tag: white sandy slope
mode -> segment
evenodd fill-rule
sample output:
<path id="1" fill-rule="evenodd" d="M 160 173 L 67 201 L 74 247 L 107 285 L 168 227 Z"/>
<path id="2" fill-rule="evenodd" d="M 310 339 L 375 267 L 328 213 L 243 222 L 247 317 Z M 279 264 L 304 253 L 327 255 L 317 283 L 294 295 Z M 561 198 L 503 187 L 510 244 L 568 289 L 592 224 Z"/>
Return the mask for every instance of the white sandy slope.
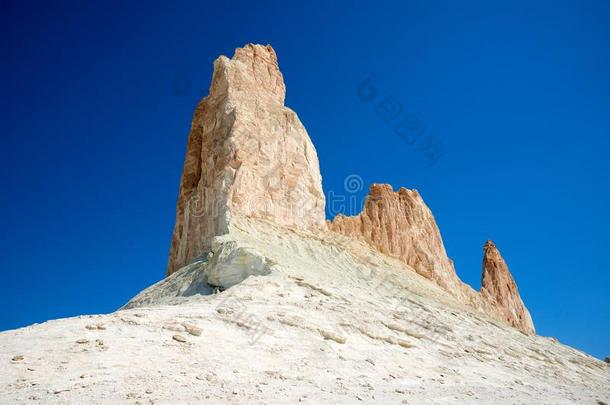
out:
<path id="1" fill-rule="evenodd" d="M 193 403 L 332 403 L 479 404 L 597 404 L 610 403 L 610 366 L 551 338 L 524 335 L 452 300 L 445 292 L 396 261 L 335 233 L 321 237 L 260 222 L 235 219 L 231 235 L 217 238 L 213 255 L 181 270 L 139 294 L 123 309 L 111 314 L 59 319 L 0 334 L 0 403 L 186 404 Z M 227 288 L 213 289 L 208 283 Z"/>

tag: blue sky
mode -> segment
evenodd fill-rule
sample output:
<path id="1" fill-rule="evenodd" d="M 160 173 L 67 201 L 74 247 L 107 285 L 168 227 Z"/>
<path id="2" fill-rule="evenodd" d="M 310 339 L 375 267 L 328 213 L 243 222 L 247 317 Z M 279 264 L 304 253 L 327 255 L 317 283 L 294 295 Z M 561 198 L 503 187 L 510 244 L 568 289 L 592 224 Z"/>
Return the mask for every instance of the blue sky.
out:
<path id="1" fill-rule="evenodd" d="M 507 261 L 540 334 L 550 336 L 600 357 L 609 355 L 610 277 L 607 264 L 610 194 L 608 187 L 610 130 L 610 3 L 602 1 L 478 2 L 427 1 L 386 3 L 324 2 L 231 2 L 229 7 L 216 2 L 104 2 L 42 3 L 2 1 L 2 29 L 0 174 L 0 217 L 2 222 L 0 265 L 2 271 L 0 331 L 54 318 L 113 311 L 146 286 L 161 279 L 165 271 L 187 134 L 195 102 L 207 93 L 214 59 L 221 54 L 232 56 L 234 48 L 250 42 L 274 45 L 287 86 L 286 104 L 299 114 L 319 153 L 325 193 L 344 193 L 344 178 L 359 175 L 365 184 L 381 182 L 418 189 L 433 211 L 460 277 L 478 290 L 480 286 L 482 247 L 486 239 L 494 240 Z M 396 123 L 379 104 L 390 97 L 393 107 L 425 129 L 418 142 L 432 136 L 445 152 L 433 165 L 417 143 L 407 144 L 395 131 Z M 372 74 L 377 99 L 365 102 L 356 94 L 360 83 Z M 352 195 L 360 201 L 366 190 L 359 190 Z"/>

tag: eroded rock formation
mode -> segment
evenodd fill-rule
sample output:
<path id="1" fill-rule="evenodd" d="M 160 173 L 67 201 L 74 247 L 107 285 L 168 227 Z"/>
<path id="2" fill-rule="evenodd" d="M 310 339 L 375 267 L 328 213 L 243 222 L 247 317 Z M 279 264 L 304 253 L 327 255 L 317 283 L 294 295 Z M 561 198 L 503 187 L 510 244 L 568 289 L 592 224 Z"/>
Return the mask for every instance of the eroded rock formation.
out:
<path id="1" fill-rule="evenodd" d="M 188 141 L 176 212 L 176 219 L 167 271 L 168 275 L 209 250 L 212 237 L 227 233 L 232 214 L 268 219 L 278 224 L 303 229 L 324 228 L 324 207 L 325 203 L 316 151 L 306 131 L 296 114 L 284 105 L 285 85 L 272 46 L 250 45 L 237 49 L 232 59 L 222 56 L 214 62 L 214 72 L 209 93 L 196 108 Z"/>
<path id="2" fill-rule="evenodd" d="M 294 112 L 284 106 L 285 87 L 274 50 L 270 46 L 250 45 L 237 49 L 232 59 L 222 56 L 214 62 L 214 72 L 209 93 L 196 108 L 189 137 L 181 182 L 167 273 L 171 274 L 209 251 L 214 237 L 229 233 L 232 217 L 247 217 L 268 220 L 274 224 L 294 229 L 321 232 L 330 230 L 367 243 L 382 253 L 400 259 L 422 276 L 434 282 L 463 303 L 528 333 L 534 330 L 530 317 L 521 300 L 508 269 L 492 243 L 485 246 L 483 286 L 479 294 L 460 281 L 444 247 L 441 235 L 432 213 L 416 190 L 401 188 L 395 193 L 390 185 L 373 184 L 361 214 L 351 217 L 339 215 L 326 226 L 324 208 L 325 203 L 316 151 L 305 129 Z"/>
<path id="3" fill-rule="evenodd" d="M 514 280 L 505 261 L 492 241 L 487 241 L 484 248 L 482 284 L 480 292 L 483 297 L 491 302 L 492 304 L 507 323 L 527 333 L 535 333 L 534 326 L 530 315 L 523 303 Z"/>
<path id="4" fill-rule="evenodd" d="M 423 276 L 435 282 L 442 287 L 457 296 L 460 292 L 460 283 L 451 260 L 447 256 L 438 227 L 431 212 L 417 191 L 404 188 L 400 188 L 398 192 L 394 192 L 391 185 L 385 184 L 372 184 L 361 214 L 349 217 L 342 215 L 337 215 L 332 222 L 328 222 L 330 230 L 352 237 L 364 240 L 382 253 L 401 259 Z"/>
<path id="5" fill-rule="evenodd" d="M 327 221 L 329 229 L 352 238 L 362 240 L 384 254 L 397 258 L 407 264 L 419 274 L 434 282 L 461 301 L 528 334 L 535 333 L 531 318 L 520 297 L 515 283 L 505 263 L 492 242 L 486 243 L 483 265 L 483 281 L 480 293 L 475 292 L 458 278 L 452 260 L 447 256 L 440 232 L 432 213 L 416 190 L 401 188 L 395 193 L 391 185 L 384 184 L 372 184 L 361 213 L 355 216 L 337 215 L 332 222 Z"/>

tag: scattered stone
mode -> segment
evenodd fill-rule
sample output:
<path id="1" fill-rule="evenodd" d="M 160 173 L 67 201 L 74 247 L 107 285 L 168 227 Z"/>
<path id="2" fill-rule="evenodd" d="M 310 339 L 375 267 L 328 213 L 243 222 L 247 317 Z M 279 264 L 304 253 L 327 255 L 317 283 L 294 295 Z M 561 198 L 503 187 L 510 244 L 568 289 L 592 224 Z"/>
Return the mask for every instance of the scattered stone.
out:
<path id="1" fill-rule="evenodd" d="M 22 361 L 24 358 L 24 356 L 22 355 L 17 355 L 11 358 L 13 359 L 10 359 L 14 362 Z"/>
<path id="2" fill-rule="evenodd" d="M 90 325 L 86 325 L 85 328 L 89 330 L 97 330 L 97 325 L 89 324 Z"/>
<path id="3" fill-rule="evenodd" d="M 185 330 L 184 326 L 176 323 L 169 323 L 171 324 L 166 324 L 162 326 L 163 329 L 172 331 L 177 332 L 184 332 Z"/>
<path id="4" fill-rule="evenodd" d="M 150 389 L 148 389 L 144 392 L 147 394 L 151 394 L 154 392 Z"/>
<path id="5" fill-rule="evenodd" d="M 331 331 L 320 329 L 319 332 L 324 338 L 326 340 L 332 340 L 336 342 L 341 344 L 345 344 L 347 339 L 344 337 Z"/>
<path id="6" fill-rule="evenodd" d="M 180 335 L 173 335 L 173 337 L 172 338 L 177 341 L 182 343 L 186 343 L 187 341 L 187 340 L 184 336 Z"/>
<path id="7" fill-rule="evenodd" d="M 202 333 L 202 328 L 192 324 L 184 323 L 186 324 L 183 324 L 185 330 L 191 335 L 196 336 L 200 336 Z"/>
<path id="8" fill-rule="evenodd" d="M 374 360 L 370 359 L 371 358 L 367 358 L 366 361 L 367 362 L 373 365 L 375 365 L 375 364 Z"/>
<path id="9" fill-rule="evenodd" d="M 407 341 L 403 339 L 397 339 L 396 341 L 399 346 L 406 348 L 412 348 L 416 346 Z"/>
<path id="10" fill-rule="evenodd" d="M 87 339 L 79 339 L 75 342 L 78 344 L 84 344 L 89 343 L 89 340 Z"/>

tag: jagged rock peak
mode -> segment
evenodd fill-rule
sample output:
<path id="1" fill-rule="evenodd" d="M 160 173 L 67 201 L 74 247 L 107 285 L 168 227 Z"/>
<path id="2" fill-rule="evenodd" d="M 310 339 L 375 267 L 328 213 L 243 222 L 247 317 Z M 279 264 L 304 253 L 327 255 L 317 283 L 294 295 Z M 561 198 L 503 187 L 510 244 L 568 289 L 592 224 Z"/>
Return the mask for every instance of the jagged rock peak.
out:
<path id="1" fill-rule="evenodd" d="M 284 106 L 285 87 L 275 52 L 271 46 L 249 44 L 236 50 L 232 60 L 222 55 L 214 63 L 214 72 L 209 93 L 196 108 L 188 141 L 176 212 L 176 221 L 171 245 L 167 274 L 173 273 L 210 249 L 212 237 L 229 233 L 232 215 L 266 219 L 278 225 L 301 229 L 323 229 L 325 222 L 325 198 L 322 191 L 321 178 L 316 150 L 296 113 Z"/>
<path id="2" fill-rule="evenodd" d="M 522 300 L 518 291 L 517 286 L 510 272 L 506 263 L 494 243 L 490 239 L 484 244 L 483 268 L 481 294 L 484 298 L 489 300 L 498 311 L 505 321 L 516 328 L 526 333 L 533 334 L 535 330 L 531 317 Z"/>
<path id="3" fill-rule="evenodd" d="M 231 59 L 221 55 L 214 63 L 214 74 L 210 91 L 210 95 L 231 93 L 232 97 L 240 97 L 242 102 L 254 101 L 277 102 L 280 106 L 284 104 L 286 90 L 282 74 L 279 68 L 277 56 L 271 45 L 248 44 L 242 48 L 237 48 Z M 258 100 L 253 95 L 261 96 L 263 100 Z"/>
<path id="4" fill-rule="evenodd" d="M 413 268 L 416 272 L 433 281 L 453 295 L 461 294 L 462 289 L 451 260 L 447 256 L 439 230 L 431 211 L 426 205 L 417 190 L 412 190 L 401 187 L 396 193 L 390 184 L 372 184 L 361 213 L 350 217 L 338 214 L 328 226 L 333 231 L 365 241 L 384 254 L 398 258 Z"/>

